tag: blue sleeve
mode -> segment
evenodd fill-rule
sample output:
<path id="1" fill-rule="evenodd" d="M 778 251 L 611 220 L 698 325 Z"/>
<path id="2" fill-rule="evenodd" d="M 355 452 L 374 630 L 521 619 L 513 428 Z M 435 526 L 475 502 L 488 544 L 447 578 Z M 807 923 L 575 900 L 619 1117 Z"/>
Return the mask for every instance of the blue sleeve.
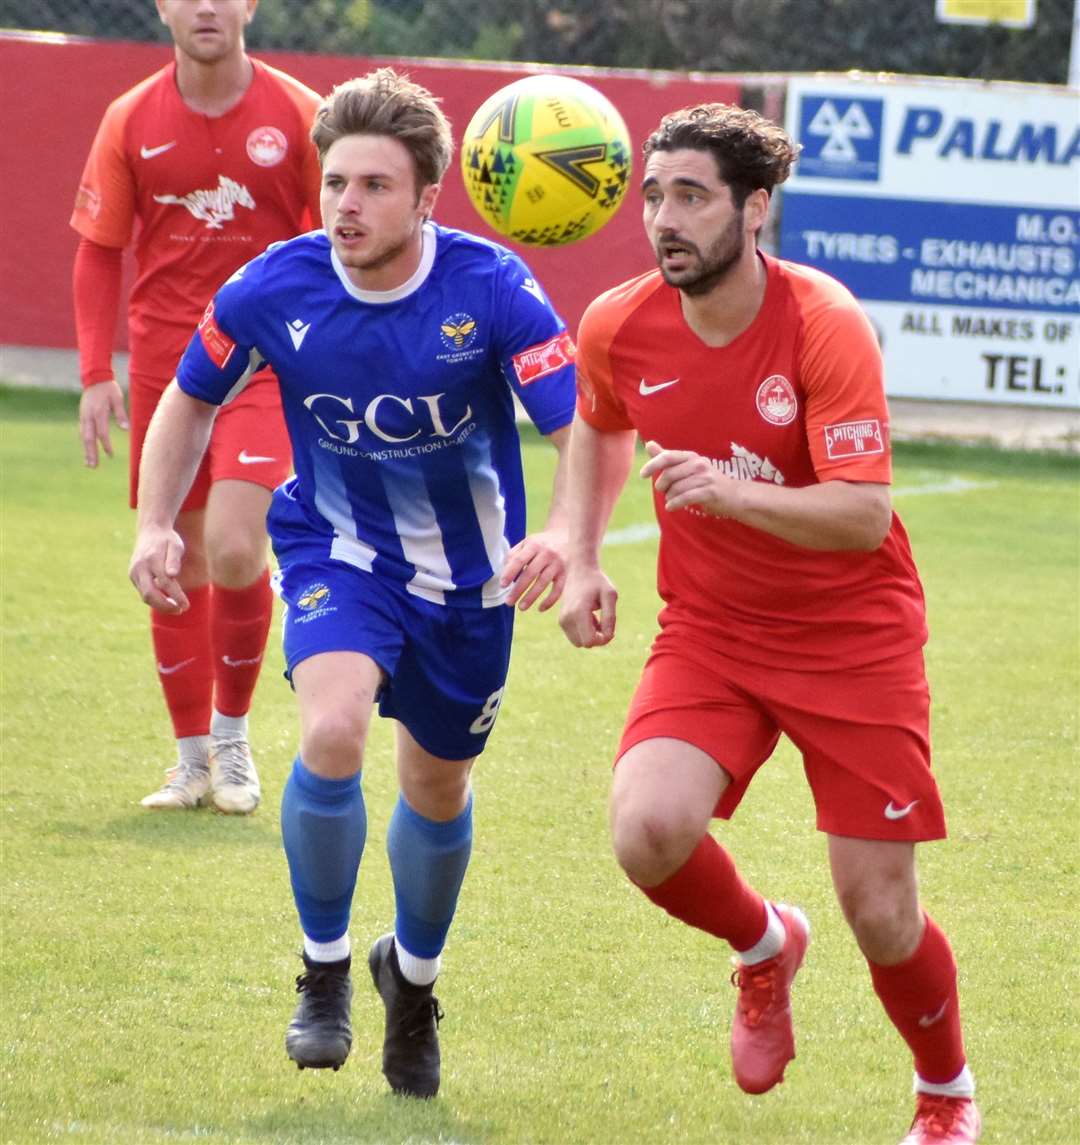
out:
<path id="1" fill-rule="evenodd" d="M 218 405 L 224 403 L 262 360 L 255 347 L 252 326 L 246 316 L 258 312 L 253 304 L 262 256 L 236 271 L 217 292 L 209 304 L 179 363 L 176 376 L 180 389 L 191 396 L 208 403 Z"/>
<path id="2" fill-rule="evenodd" d="M 500 364 L 505 377 L 538 430 L 545 435 L 570 423 L 573 417 L 576 397 L 575 366 L 575 347 L 564 322 L 554 310 L 545 293 L 521 259 L 507 251 L 500 268 L 498 283 L 500 312 Z"/>

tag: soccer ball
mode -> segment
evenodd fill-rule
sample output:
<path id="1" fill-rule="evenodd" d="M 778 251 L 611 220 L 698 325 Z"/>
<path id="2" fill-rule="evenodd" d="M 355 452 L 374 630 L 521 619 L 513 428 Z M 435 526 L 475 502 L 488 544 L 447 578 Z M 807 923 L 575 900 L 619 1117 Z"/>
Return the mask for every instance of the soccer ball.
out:
<path id="1" fill-rule="evenodd" d="M 478 108 L 464 132 L 461 149 L 462 174 L 469 197 L 484 220 L 501 234 L 524 245 L 555 246 L 575 242 L 599 230 L 614 214 L 626 193 L 631 167 L 630 139 L 625 123 L 611 102 L 592 86 L 575 79 L 551 73 L 525 77 L 498 90 Z"/>

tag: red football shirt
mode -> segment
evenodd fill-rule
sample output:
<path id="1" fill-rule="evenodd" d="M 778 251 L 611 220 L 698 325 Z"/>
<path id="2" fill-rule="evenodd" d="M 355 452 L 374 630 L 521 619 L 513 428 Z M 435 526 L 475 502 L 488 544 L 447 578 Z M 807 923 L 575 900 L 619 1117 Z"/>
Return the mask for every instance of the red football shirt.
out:
<path id="1" fill-rule="evenodd" d="M 831 479 L 885 483 L 892 479 L 881 356 L 871 325 L 844 286 L 818 271 L 762 255 L 768 274 L 762 307 L 750 326 L 724 348 L 707 347 L 685 323 L 678 293 L 654 270 L 595 299 L 583 316 L 578 339 L 579 415 L 599 432 L 631 429 L 666 448 L 696 451 L 730 477 L 800 487 Z M 926 638 L 924 599 L 905 532 L 895 513 L 887 539 L 874 553 L 813 551 L 731 520 L 717 518 L 698 510 L 665 511 L 662 499 L 653 494 L 661 531 L 657 586 L 666 606 L 660 620 L 689 619 L 727 655 L 773 666 L 832 669 L 868 663 L 922 645 Z"/>
<path id="2" fill-rule="evenodd" d="M 239 267 L 270 245 L 319 225 L 320 174 L 317 155 L 308 134 L 319 96 L 286 74 L 253 59 L 254 75 L 242 99 L 222 117 L 211 117 L 188 108 L 179 95 L 173 62 L 111 103 L 101 123 L 82 176 L 71 224 L 85 238 L 107 247 L 127 247 L 137 218 L 140 224 L 135 246 L 137 276 L 129 300 L 130 373 L 168 381 L 208 302 L 218 287 Z"/>

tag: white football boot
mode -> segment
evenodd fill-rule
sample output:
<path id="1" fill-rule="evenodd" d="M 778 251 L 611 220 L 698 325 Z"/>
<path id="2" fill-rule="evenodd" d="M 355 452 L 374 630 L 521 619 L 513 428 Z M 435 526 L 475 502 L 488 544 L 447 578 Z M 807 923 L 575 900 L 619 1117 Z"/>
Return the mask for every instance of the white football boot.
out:
<path id="1" fill-rule="evenodd" d="M 176 810 L 193 809 L 205 804 L 211 784 L 210 770 L 206 759 L 196 761 L 184 760 L 166 772 L 166 782 L 159 790 L 143 798 L 140 804 L 145 808 L 153 810 Z"/>
<path id="2" fill-rule="evenodd" d="M 257 808 L 261 797 L 261 788 L 248 742 L 244 737 L 212 735 L 209 749 L 210 801 L 217 810 L 230 814 L 250 814 Z"/>

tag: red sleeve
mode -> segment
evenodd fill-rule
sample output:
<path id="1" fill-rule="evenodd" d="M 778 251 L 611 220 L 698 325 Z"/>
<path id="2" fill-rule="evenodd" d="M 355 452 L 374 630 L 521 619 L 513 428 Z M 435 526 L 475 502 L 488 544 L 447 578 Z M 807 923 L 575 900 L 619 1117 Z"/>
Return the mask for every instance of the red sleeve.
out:
<path id="1" fill-rule="evenodd" d="M 82 237 L 76 250 L 73 273 L 73 287 L 77 342 L 79 350 L 81 383 L 85 387 L 115 378 L 112 366 L 112 347 L 121 291 L 122 271 L 122 251 L 116 247 L 103 246 Z"/>
<path id="2" fill-rule="evenodd" d="M 124 153 L 125 126 L 138 89 L 134 89 L 109 106 L 102 120 L 82 173 L 70 224 L 82 237 L 104 246 L 122 248 L 127 246 L 132 236 L 136 211 L 134 178 Z"/>
<path id="3" fill-rule="evenodd" d="M 888 433 L 888 411 L 884 389 L 882 357 L 872 325 L 855 300 L 843 286 L 823 276 L 803 279 L 796 287 L 803 315 L 802 341 L 799 352 L 800 376 L 806 396 L 806 429 L 811 458 L 818 478 L 887 484 L 891 482 L 891 460 Z"/>
<path id="4" fill-rule="evenodd" d="M 311 230 L 322 227 L 321 210 L 321 168 L 314 144 L 309 141 L 304 156 L 302 174 Z"/>
<path id="5" fill-rule="evenodd" d="M 278 80 L 297 111 L 304 129 L 304 148 L 301 162 L 300 175 L 310 229 L 318 229 L 321 225 L 321 169 L 316 148 L 310 139 L 310 130 L 313 124 L 315 113 L 321 102 L 321 96 L 286 73 L 266 67 Z"/>
<path id="6" fill-rule="evenodd" d="M 627 415 L 624 405 L 615 393 L 614 378 L 610 355 L 612 341 L 625 316 L 624 311 L 606 295 L 595 300 L 586 310 L 579 324 L 576 365 L 578 394 L 577 401 L 577 414 L 593 428 L 602 432 L 615 432 L 634 428 Z"/>

